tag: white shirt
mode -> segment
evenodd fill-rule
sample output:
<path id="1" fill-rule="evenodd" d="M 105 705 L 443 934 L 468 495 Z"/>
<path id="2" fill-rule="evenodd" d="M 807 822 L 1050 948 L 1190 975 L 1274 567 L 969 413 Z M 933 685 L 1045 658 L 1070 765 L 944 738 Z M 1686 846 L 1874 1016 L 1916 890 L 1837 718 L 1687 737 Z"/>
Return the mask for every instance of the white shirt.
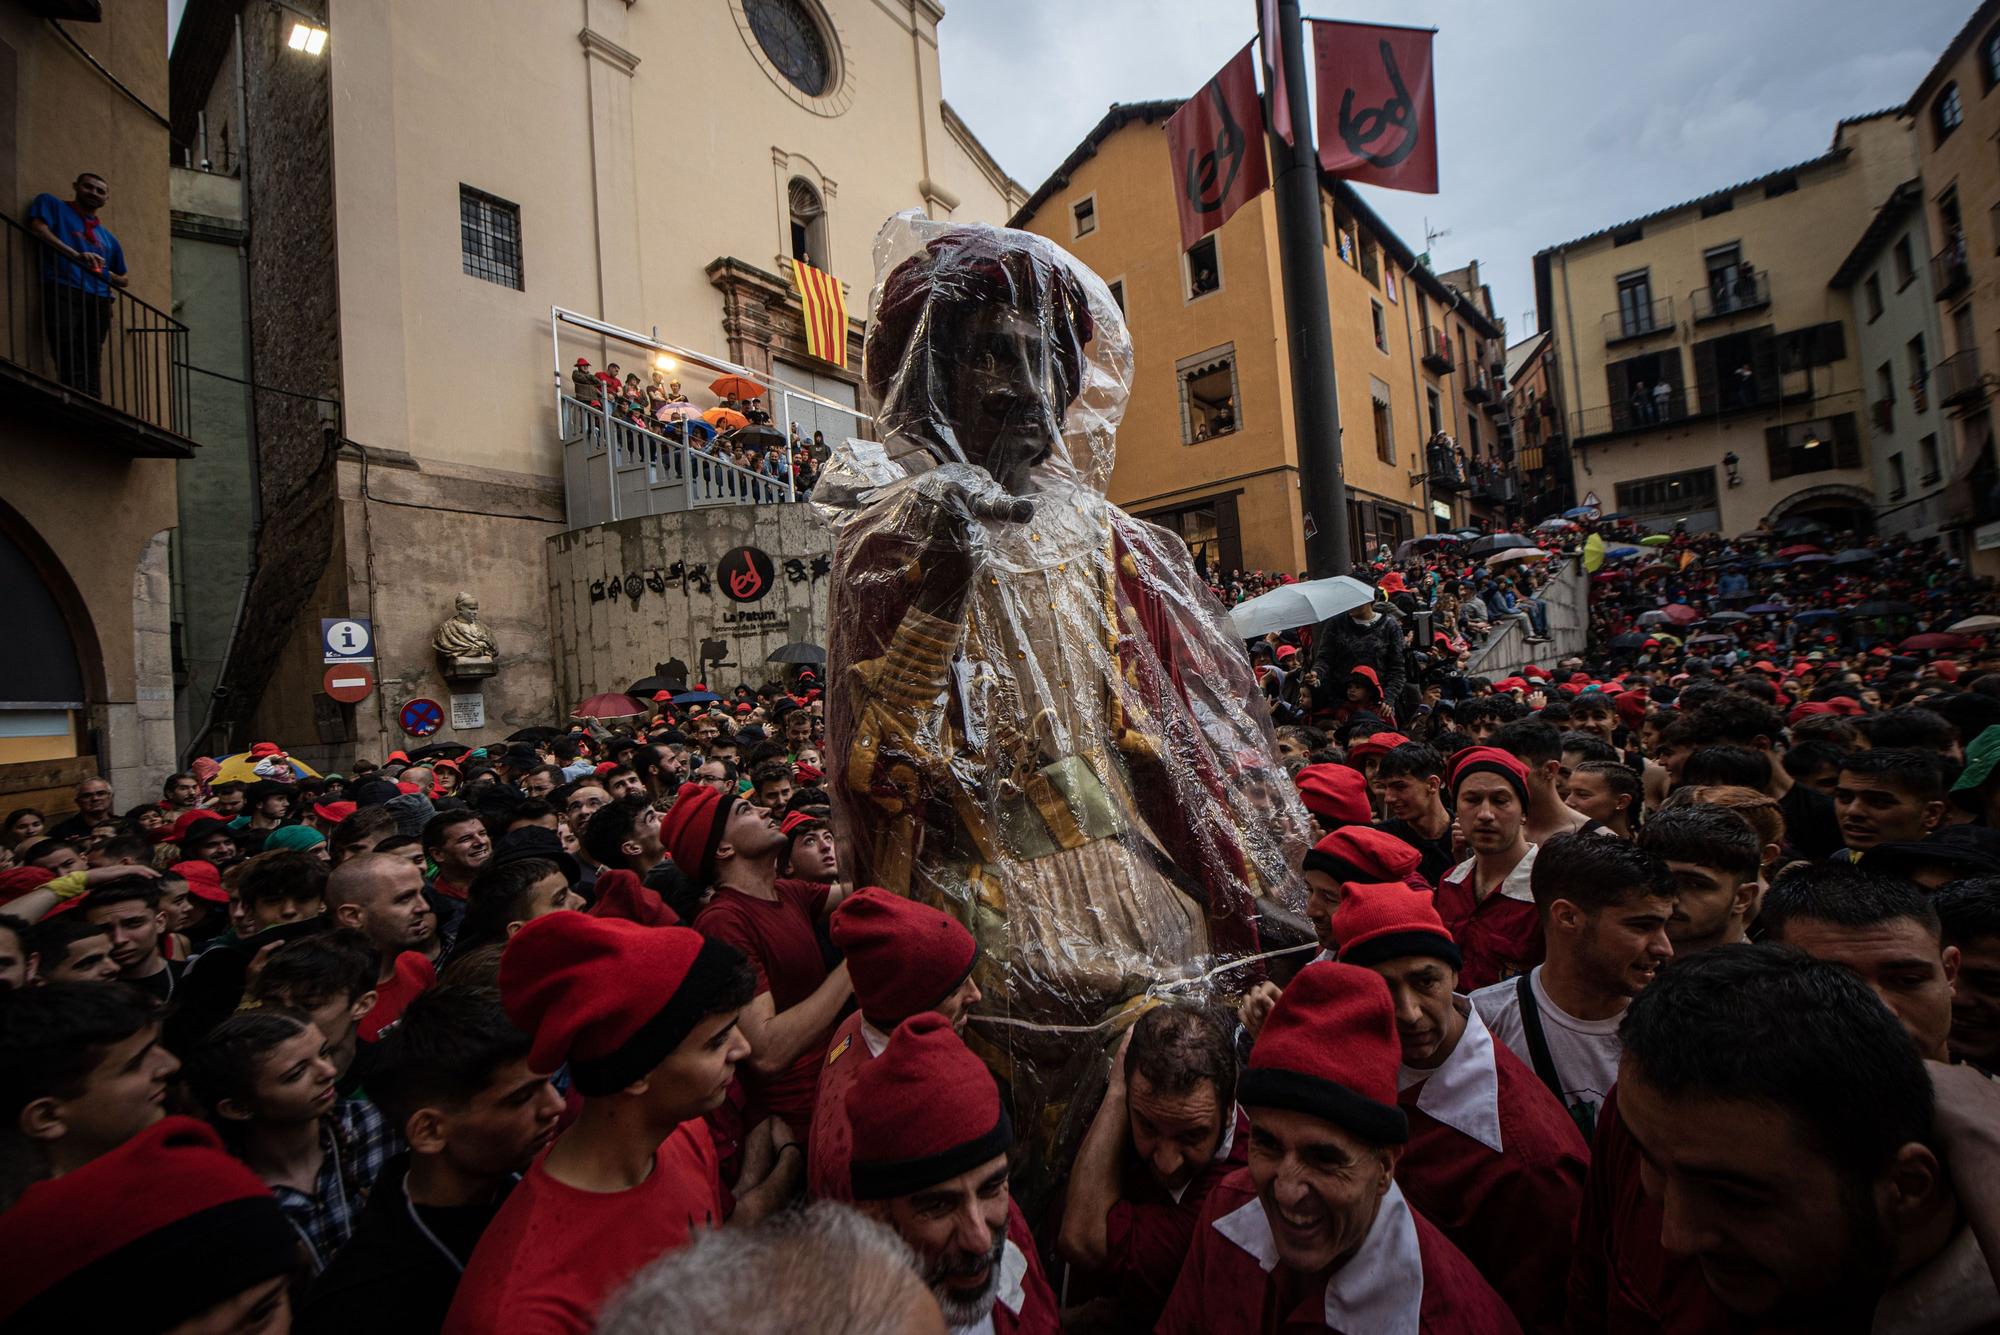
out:
<path id="1" fill-rule="evenodd" d="M 1006 1308 L 1012 1315 L 1019 1316 L 1025 1296 L 1025 1278 L 1029 1270 L 1028 1259 L 1010 1237 L 1004 1245 L 996 1294 L 995 1303 Z M 994 1335 L 996 1328 L 991 1308 L 978 1322 L 953 1328 L 950 1335 Z"/>
<path id="2" fill-rule="evenodd" d="M 1325 1322 L 1329 1329 L 1369 1332 L 1373 1335 L 1418 1335 L 1424 1279 L 1420 1244 L 1412 1212 L 1399 1188 L 1392 1180 L 1361 1246 L 1328 1280 L 1325 1298 Z M 1212 1227 L 1255 1259 L 1268 1275 L 1279 1262 L 1273 1231 L 1260 1200 L 1254 1200 L 1213 1221 Z"/>
<path id="3" fill-rule="evenodd" d="M 1603 1020 L 1581 1020 L 1557 1008 L 1542 985 L 1543 966 L 1536 966 L 1528 975 L 1550 1055 L 1562 1086 L 1565 1107 L 1584 1103 L 1594 1115 L 1615 1083 L 1622 1048 L 1617 1032 L 1623 1013 Z M 1472 993 L 1469 1000 L 1495 1038 L 1506 1045 L 1523 1063 L 1534 1066 L 1520 1012 L 1516 978 L 1511 978 Z"/>
<path id="4" fill-rule="evenodd" d="M 1452 1002 L 1465 1016 L 1465 1029 L 1450 1055 L 1434 1069 L 1400 1066 L 1398 1080 L 1399 1092 L 1421 1083 L 1415 1106 L 1439 1122 L 1454 1129 L 1498 1153 L 1504 1152 L 1500 1121 L 1498 1083 L 1494 1040 L 1479 1012 L 1466 997 L 1454 996 Z"/>

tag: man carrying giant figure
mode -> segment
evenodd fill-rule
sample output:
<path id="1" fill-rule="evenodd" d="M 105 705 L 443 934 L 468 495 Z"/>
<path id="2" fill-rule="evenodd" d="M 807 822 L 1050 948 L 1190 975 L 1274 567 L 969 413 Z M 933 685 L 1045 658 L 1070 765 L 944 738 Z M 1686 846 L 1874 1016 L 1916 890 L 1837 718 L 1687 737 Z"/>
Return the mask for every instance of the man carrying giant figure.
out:
<path id="1" fill-rule="evenodd" d="M 1178 537 L 1126 515 L 1105 498 L 1115 430 L 1130 390 L 1132 354 L 1123 319 L 1103 282 L 1058 247 L 1030 233 L 899 216 L 879 236 L 865 375 L 879 403 L 880 450 L 853 447 L 830 468 L 821 498 L 838 530 L 830 612 L 830 743 L 842 769 L 835 799 L 855 862 L 854 879 L 934 904 L 963 920 L 980 942 L 980 1005 L 968 1037 L 1003 1082 L 1021 1138 L 1040 1156 L 1079 1136 L 1088 1107 L 1069 1109 L 1078 1085 L 1101 1079 L 1109 1017 L 1155 986 L 1258 952 L 1258 898 L 1298 910 L 1306 819 L 1294 796 L 1276 799 L 1253 771 L 1274 768 L 1269 720 L 1239 642 Z"/>

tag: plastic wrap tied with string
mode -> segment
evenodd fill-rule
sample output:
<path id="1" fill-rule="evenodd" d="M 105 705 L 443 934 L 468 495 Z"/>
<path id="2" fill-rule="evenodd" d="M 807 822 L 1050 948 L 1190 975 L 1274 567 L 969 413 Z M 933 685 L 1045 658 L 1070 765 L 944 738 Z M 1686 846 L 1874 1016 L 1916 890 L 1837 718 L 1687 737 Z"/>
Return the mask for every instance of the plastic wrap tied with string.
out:
<path id="1" fill-rule="evenodd" d="M 1082 1133 L 1071 1092 L 1095 1083 L 1118 1017 L 1164 991 L 1196 996 L 1242 989 L 1246 971 L 1206 974 L 1259 951 L 1259 899 L 1300 911 L 1307 818 L 1274 759 L 1270 721 L 1241 647 L 1179 538 L 1123 513 L 1103 496 L 1133 367 L 1125 324 L 1102 281 L 1049 241 L 1020 231 L 945 224 L 900 214 L 878 236 L 865 372 L 879 407 L 879 444 L 850 442 L 835 454 L 817 497 L 838 532 L 830 610 L 829 719 L 837 808 L 858 884 L 877 884 L 946 909 L 970 925 L 984 949 L 976 979 L 985 997 L 968 1034 L 1008 1089 L 1017 1127 L 1032 1151 L 1047 1156 Z"/>

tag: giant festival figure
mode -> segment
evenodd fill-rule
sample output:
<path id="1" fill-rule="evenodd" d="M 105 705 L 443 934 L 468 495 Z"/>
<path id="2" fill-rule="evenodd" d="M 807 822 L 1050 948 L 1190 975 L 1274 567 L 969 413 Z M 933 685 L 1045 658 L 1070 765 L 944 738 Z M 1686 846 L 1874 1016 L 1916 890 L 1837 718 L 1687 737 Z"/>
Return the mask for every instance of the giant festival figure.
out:
<path id="1" fill-rule="evenodd" d="M 1267 786 L 1259 772 L 1273 769 L 1271 725 L 1237 638 L 1178 537 L 1126 515 L 1103 495 L 1133 369 L 1128 331 L 1104 283 L 1054 244 L 1024 232 L 898 216 L 878 236 L 865 376 L 879 403 L 879 447 L 850 442 L 822 490 L 838 532 L 831 609 L 829 751 L 842 767 L 836 802 L 860 884 L 876 884 L 953 912 L 979 939 L 982 1004 L 968 1036 L 1003 1081 L 1022 1140 L 1045 1157 L 1082 1131 L 1071 1095 L 1103 1068 L 1110 1019 L 1155 988 L 1191 988 L 1220 962 L 1258 952 L 1259 898 L 1298 908 L 1306 816 L 1287 785 Z"/>

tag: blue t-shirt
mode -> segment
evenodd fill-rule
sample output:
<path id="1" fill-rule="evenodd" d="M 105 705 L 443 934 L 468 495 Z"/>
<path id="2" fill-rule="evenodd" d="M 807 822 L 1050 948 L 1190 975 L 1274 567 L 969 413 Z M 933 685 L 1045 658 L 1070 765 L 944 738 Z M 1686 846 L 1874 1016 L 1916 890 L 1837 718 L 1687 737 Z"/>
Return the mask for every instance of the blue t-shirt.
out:
<path id="1" fill-rule="evenodd" d="M 74 205 L 47 193 L 36 195 L 29 208 L 29 218 L 45 223 L 61 242 L 73 250 L 102 256 L 107 272 L 123 275 L 127 270 L 121 245 L 113 234 L 93 217 L 81 214 Z M 43 279 L 83 290 L 97 297 L 110 297 L 112 288 L 103 278 L 91 273 L 81 265 L 46 249 L 43 259 Z"/>

